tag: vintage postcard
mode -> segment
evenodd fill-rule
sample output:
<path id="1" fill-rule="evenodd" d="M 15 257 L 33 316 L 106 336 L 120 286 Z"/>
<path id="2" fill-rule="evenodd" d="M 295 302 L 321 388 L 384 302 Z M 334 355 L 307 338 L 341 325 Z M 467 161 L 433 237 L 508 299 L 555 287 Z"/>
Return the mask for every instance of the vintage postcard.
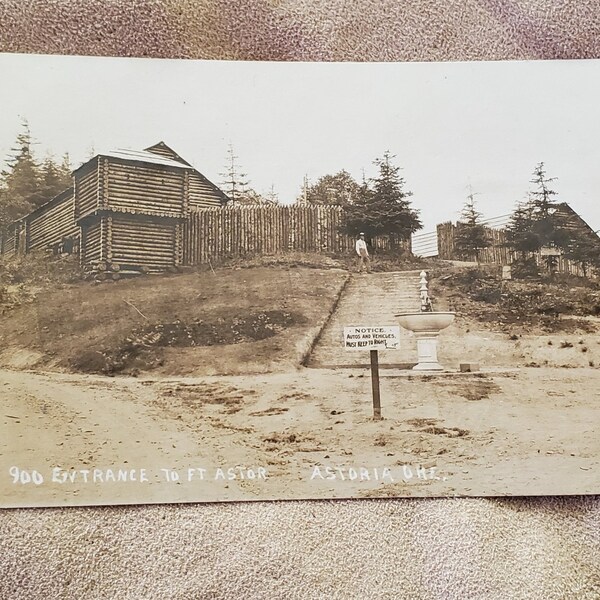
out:
<path id="1" fill-rule="evenodd" d="M 23 507 L 222 501 L 400 497 L 600 494 L 600 206 L 598 202 L 600 61 L 392 64 L 214 62 L 0 54 L 0 508 Z"/>

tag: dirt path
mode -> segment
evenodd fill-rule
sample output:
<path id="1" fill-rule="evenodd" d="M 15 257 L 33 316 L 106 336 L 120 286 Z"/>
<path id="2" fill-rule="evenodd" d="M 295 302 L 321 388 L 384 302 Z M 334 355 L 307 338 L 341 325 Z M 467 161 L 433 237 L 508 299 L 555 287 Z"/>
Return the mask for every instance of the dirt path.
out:
<path id="1" fill-rule="evenodd" d="M 382 374 L 383 422 L 371 421 L 370 380 L 367 371 L 314 369 L 267 375 L 143 380 L 0 371 L 0 485 L 2 506 L 127 503 L 382 496 L 570 494 L 598 493 L 600 489 L 600 369 L 522 369 L 479 377 L 468 375 L 419 377 L 391 369 Z M 43 484 L 12 483 L 11 466 L 30 472 L 35 469 L 45 478 Z M 115 479 L 127 477 L 137 481 L 112 481 L 110 468 Z M 60 480 L 70 474 L 74 482 Z M 173 470 L 180 480 L 172 481 Z"/>

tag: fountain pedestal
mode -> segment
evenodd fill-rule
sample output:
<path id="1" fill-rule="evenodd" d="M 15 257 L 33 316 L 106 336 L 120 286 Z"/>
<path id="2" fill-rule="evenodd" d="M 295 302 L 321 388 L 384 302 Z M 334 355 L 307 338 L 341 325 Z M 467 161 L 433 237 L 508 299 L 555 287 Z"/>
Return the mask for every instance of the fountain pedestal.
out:
<path id="1" fill-rule="evenodd" d="M 423 332 L 421 333 L 415 333 L 417 344 L 417 356 L 418 364 L 413 367 L 413 370 L 422 371 L 442 371 L 443 367 L 439 364 L 437 356 L 438 338 L 438 334 L 430 332 Z"/>
<path id="2" fill-rule="evenodd" d="M 399 323 L 402 327 L 410 331 L 414 332 L 417 342 L 418 364 L 412 369 L 419 371 L 440 371 L 445 369 L 438 363 L 437 353 L 439 332 L 449 326 L 453 321 L 455 317 L 455 313 L 451 312 L 417 312 L 415 313 L 405 313 L 398 315 Z"/>

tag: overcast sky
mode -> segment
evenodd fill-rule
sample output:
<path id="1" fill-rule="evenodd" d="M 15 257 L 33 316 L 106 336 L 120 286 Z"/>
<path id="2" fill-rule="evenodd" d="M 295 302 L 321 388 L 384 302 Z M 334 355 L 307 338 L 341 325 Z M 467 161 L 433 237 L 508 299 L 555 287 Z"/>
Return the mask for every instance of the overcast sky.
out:
<path id="1" fill-rule="evenodd" d="M 305 174 L 313 182 L 321 176 L 344 169 L 360 180 L 364 169 L 368 178 L 377 172 L 371 161 L 389 149 L 399 166 L 428 232 L 440 221 L 456 220 L 471 185 L 484 218 L 506 214 L 527 194 L 535 165 L 544 160 L 559 200 L 568 202 L 595 230 L 600 228 L 600 61 L 538 61 L 534 62 L 366 64 L 221 62 L 12 55 L 0 54 L 0 162 L 4 163 L 25 118 L 37 143 L 34 150 L 41 159 L 49 152 L 59 156 L 68 151 L 75 167 L 87 158 L 92 145 L 97 153 L 117 148 L 141 149 L 163 140 L 214 183 L 221 184 L 228 144 L 232 143 L 242 168 L 257 191 L 266 194 L 273 185 L 282 202 L 289 203 L 299 195 Z"/>

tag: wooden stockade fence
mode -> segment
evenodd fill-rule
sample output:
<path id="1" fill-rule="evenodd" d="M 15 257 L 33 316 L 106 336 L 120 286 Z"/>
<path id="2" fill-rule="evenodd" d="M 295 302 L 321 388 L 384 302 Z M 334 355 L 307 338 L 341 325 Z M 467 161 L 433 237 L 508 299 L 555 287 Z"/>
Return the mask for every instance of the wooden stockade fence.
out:
<path id="1" fill-rule="evenodd" d="M 343 216 L 343 208 L 338 206 L 294 205 L 290 206 L 272 205 L 232 205 L 224 207 L 192 210 L 184 223 L 183 248 L 183 265 L 201 264 L 219 258 L 290 252 L 339 253 L 353 252 L 356 239 L 340 232 Z M 390 245 L 388 238 L 380 237 L 373 240 L 376 249 L 388 249 Z M 403 247 L 410 251 L 410 241 L 406 241 Z"/>
<path id="2" fill-rule="evenodd" d="M 479 262 L 490 264 L 509 265 L 518 258 L 518 253 L 505 246 L 506 240 L 505 230 L 486 227 L 487 234 L 492 243 L 489 247 L 481 250 L 479 254 Z M 438 247 L 438 258 L 445 260 L 462 260 L 466 257 L 460 255 L 454 243 L 457 226 L 450 221 L 437 225 Z M 557 256 L 556 267 L 556 272 L 580 276 L 584 276 L 583 268 L 577 263 L 562 256 Z M 541 252 L 531 253 L 541 267 L 544 262 L 544 257 Z M 588 274 L 598 275 L 589 268 Z"/>
<path id="3" fill-rule="evenodd" d="M 504 245 L 506 241 L 506 236 L 504 230 L 486 227 L 486 233 L 493 245 L 481 250 L 479 254 L 479 261 L 483 263 L 492 263 L 504 265 L 508 265 L 514 261 L 516 257 L 514 251 Z M 450 222 L 445 222 L 437 226 L 438 258 L 446 260 L 460 260 L 464 258 L 455 247 L 456 225 Z"/>

